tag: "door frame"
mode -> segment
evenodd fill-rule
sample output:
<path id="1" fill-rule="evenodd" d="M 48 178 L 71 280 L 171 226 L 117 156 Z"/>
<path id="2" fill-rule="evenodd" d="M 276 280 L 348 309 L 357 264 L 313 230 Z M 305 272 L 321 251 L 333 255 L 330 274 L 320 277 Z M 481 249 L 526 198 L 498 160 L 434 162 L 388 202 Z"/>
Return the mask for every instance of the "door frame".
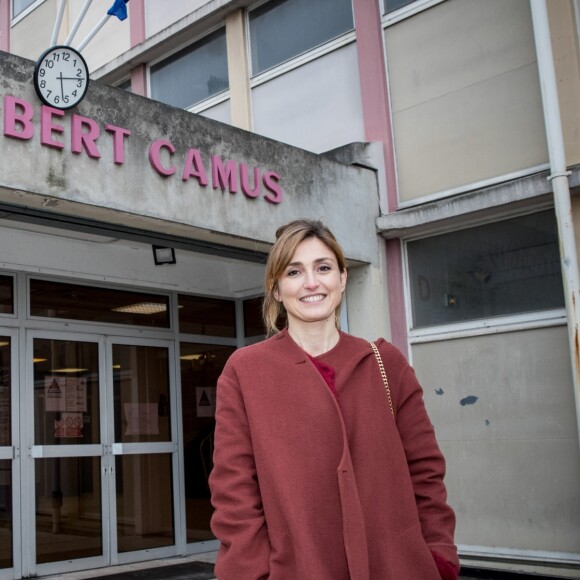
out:
<path id="1" fill-rule="evenodd" d="M 76 330 L 69 331 L 29 328 L 24 333 L 25 380 L 18 396 L 18 405 L 21 410 L 20 433 L 21 448 L 27 451 L 21 453 L 20 481 L 13 481 L 21 493 L 19 515 L 21 519 L 18 528 L 13 530 L 15 559 L 18 554 L 21 561 L 20 571 L 13 570 L 14 577 L 57 574 L 179 555 L 180 519 L 179 483 L 180 477 L 178 457 L 177 400 L 178 388 L 175 364 L 175 344 L 172 338 L 145 338 L 138 336 L 108 334 L 105 328 L 85 332 Z M 58 445 L 36 446 L 34 442 L 34 421 L 25 421 L 25 415 L 34 416 L 34 389 L 30 388 L 34 381 L 34 369 L 33 356 L 35 339 L 59 340 L 96 343 L 98 349 L 100 429 L 100 439 L 98 443 L 83 445 Z M 36 560 L 36 520 L 35 459 L 54 457 L 100 457 L 102 554 L 98 556 L 38 564 Z M 163 347 L 168 349 L 169 406 L 172 420 L 170 433 L 171 441 L 166 443 L 142 443 L 120 444 L 114 442 L 114 416 L 112 350 L 114 344 Z M 172 546 L 122 553 L 117 551 L 115 455 L 153 453 L 171 453 L 174 531 L 175 535 Z"/>
<path id="2" fill-rule="evenodd" d="M 22 535 L 21 498 L 21 459 L 22 449 L 20 433 L 20 408 L 19 393 L 20 377 L 19 352 L 19 330 L 13 327 L 1 326 L 0 335 L 10 337 L 10 367 L 11 375 L 10 386 L 11 446 L 0 446 L 0 460 L 7 460 L 11 461 L 12 472 L 11 476 L 12 512 L 12 558 L 13 564 L 12 568 L 0 569 L 0 580 L 7 580 L 20 577 L 22 573 L 22 546 L 21 539 Z"/>
<path id="3" fill-rule="evenodd" d="M 179 542 L 181 521 L 180 504 L 180 488 L 179 441 L 177 396 L 179 389 L 175 364 L 175 342 L 171 339 L 148 338 L 121 336 L 106 336 L 106 382 L 110 389 L 105 415 L 109 418 L 107 426 L 107 441 L 110 445 L 108 452 L 110 459 L 110 467 L 114 473 L 116 456 L 171 453 L 174 534 L 174 542 L 171 546 L 119 553 L 117 548 L 116 505 L 115 478 L 109 476 L 109 510 L 111 558 L 111 565 L 132 563 L 150 559 L 165 558 L 181 554 Z M 114 437 L 113 359 L 112 359 L 113 345 L 146 346 L 165 347 L 168 351 L 170 434 L 170 441 L 153 443 L 115 443 Z"/>

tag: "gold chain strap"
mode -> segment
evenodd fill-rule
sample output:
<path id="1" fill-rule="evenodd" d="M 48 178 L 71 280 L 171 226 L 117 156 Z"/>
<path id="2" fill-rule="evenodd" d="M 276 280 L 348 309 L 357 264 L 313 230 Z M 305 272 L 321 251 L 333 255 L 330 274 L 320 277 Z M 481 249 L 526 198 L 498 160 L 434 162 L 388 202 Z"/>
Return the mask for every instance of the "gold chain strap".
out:
<path id="1" fill-rule="evenodd" d="M 390 390 L 386 373 L 380 353 L 375 343 L 373 342 L 369 342 L 373 350 L 378 363 L 379 368 L 381 375 L 385 388 L 391 412 L 393 416 L 395 415 Z"/>

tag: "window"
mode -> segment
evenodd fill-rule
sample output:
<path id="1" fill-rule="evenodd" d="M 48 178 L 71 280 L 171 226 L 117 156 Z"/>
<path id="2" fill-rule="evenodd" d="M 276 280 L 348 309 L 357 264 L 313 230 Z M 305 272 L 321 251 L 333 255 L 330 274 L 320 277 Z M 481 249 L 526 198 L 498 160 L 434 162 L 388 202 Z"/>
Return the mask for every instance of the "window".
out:
<path id="1" fill-rule="evenodd" d="M 37 0 L 13 0 L 12 5 L 12 17 L 14 18 L 34 3 Z"/>
<path id="2" fill-rule="evenodd" d="M 416 0 L 384 0 L 384 14 L 387 14 L 414 2 Z"/>
<path id="3" fill-rule="evenodd" d="M 413 327 L 418 328 L 492 317 L 563 308 L 564 300 L 556 222 L 552 210 L 410 242 L 407 246 L 413 322 Z"/>
<path id="4" fill-rule="evenodd" d="M 253 76 L 258 74 L 331 40 L 353 29 L 354 25 L 351 0 L 318 0 L 314 3 L 310 0 L 273 0 L 251 11 L 249 17 L 252 69 Z"/>
<path id="5" fill-rule="evenodd" d="M 185 295 L 179 295 L 178 299 L 179 309 L 179 324 L 181 333 L 236 338 L 236 324 L 235 305 L 234 301 Z"/>
<path id="6" fill-rule="evenodd" d="M 161 295 L 73 284 L 32 279 L 30 283 L 30 314 L 34 316 L 88 321 L 100 323 L 111 323 L 163 328 L 169 328 L 169 297 Z"/>
<path id="7" fill-rule="evenodd" d="M 0 276 L 0 314 L 14 314 L 14 299 L 13 278 L 9 276 Z"/>
<path id="8" fill-rule="evenodd" d="M 170 105 L 186 109 L 229 88 L 229 82 L 227 64 L 227 51 L 225 29 L 224 27 L 198 42 L 151 67 L 150 74 L 151 94 L 152 98 Z"/>
<path id="9" fill-rule="evenodd" d="M 37 0 L 12 0 L 12 17 L 14 18 L 33 4 Z"/>

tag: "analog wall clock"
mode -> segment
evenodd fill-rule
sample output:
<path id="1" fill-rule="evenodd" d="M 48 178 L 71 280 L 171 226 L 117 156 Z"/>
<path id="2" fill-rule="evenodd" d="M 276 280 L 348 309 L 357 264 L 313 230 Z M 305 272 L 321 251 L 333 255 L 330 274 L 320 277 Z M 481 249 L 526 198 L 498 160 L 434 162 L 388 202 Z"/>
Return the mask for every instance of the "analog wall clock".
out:
<path id="1" fill-rule="evenodd" d="M 88 67 L 82 55 L 76 50 L 68 46 L 53 46 L 45 51 L 36 62 L 33 79 L 36 92 L 41 100 L 46 104 L 52 107 L 65 110 L 76 106 L 84 97 L 87 91 L 89 83 Z"/>

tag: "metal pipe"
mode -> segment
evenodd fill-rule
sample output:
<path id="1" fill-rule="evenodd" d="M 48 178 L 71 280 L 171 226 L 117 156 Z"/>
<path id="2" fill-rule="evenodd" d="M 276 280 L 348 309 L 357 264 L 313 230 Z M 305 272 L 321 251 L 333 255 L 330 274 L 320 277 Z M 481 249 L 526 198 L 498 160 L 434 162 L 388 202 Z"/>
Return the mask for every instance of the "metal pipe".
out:
<path id="1" fill-rule="evenodd" d="M 66 45 L 70 45 L 88 10 L 93 0 L 86 0 L 85 3 L 70 32 L 64 43 Z"/>
<path id="2" fill-rule="evenodd" d="M 80 53 L 84 47 L 90 42 L 99 31 L 103 27 L 110 17 L 110 15 L 106 14 L 101 19 L 88 34 L 85 38 L 79 45 L 77 49 Z"/>
<path id="3" fill-rule="evenodd" d="M 560 253 L 567 317 L 578 433 L 580 443 L 580 334 L 579 330 L 580 312 L 580 279 L 576 246 L 568 177 L 570 173 L 566 166 L 564 142 L 557 89 L 557 82 L 554 64 L 546 0 L 530 0 L 544 115 L 549 155 L 551 174 L 548 179 L 552 182 L 555 212 L 558 226 Z"/>
<path id="4" fill-rule="evenodd" d="M 51 39 L 50 46 L 54 46 L 57 42 L 58 34 L 60 30 L 63 18 L 64 12 L 65 7 L 67 3 L 67 0 L 61 0 L 60 2 L 58 11 Z"/>

